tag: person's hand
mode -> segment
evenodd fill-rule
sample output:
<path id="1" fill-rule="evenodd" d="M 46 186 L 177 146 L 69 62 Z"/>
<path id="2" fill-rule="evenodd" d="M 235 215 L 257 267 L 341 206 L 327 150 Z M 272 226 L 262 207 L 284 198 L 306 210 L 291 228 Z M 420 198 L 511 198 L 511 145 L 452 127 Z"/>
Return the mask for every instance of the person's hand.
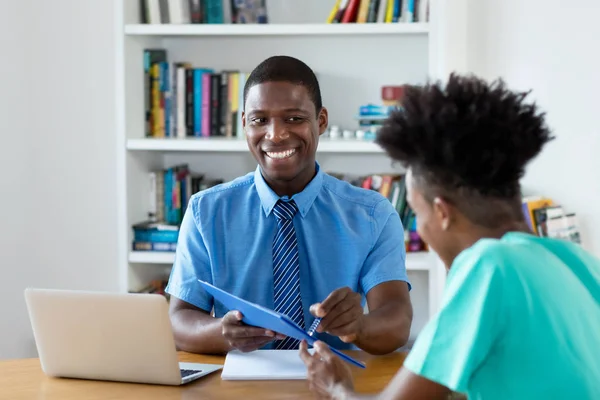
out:
<path id="1" fill-rule="evenodd" d="M 334 291 L 322 302 L 311 305 L 310 311 L 313 316 L 322 318 L 320 324 L 316 330 L 318 332 L 326 332 L 335 336 L 339 336 L 341 340 L 347 343 L 355 342 L 362 329 L 362 323 L 364 316 L 364 311 L 361 305 L 361 294 L 352 291 L 348 286 Z"/>
<path id="2" fill-rule="evenodd" d="M 314 346 L 315 351 L 312 356 L 308 351 L 308 347 L 307 343 L 304 339 L 300 344 L 299 350 L 301 358 L 307 368 L 307 379 L 310 390 L 316 394 L 318 398 L 329 399 L 344 398 L 347 394 L 353 390 L 353 384 L 351 371 L 348 365 L 333 353 L 326 344 L 320 341 L 315 341 Z"/>
<path id="3" fill-rule="evenodd" d="M 253 351 L 262 347 L 271 341 L 277 339 L 284 339 L 285 336 L 267 329 L 247 325 L 242 322 L 242 313 L 238 311 L 232 310 L 225 315 L 222 319 L 222 334 L 232 349 L 236 349 L 245 352 Z"/>

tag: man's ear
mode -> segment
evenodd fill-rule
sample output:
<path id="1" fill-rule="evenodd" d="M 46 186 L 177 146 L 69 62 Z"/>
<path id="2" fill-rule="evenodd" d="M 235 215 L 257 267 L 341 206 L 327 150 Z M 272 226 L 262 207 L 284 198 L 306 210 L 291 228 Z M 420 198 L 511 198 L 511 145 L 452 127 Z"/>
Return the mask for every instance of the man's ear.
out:
<path id="1" fill-rule="evenodd" d="M 245 113 L 243 110 L 241 116 L 242 122 L 242 126 L 245 130 L 246 127 L 246 124 Z"/>
<path id="2" fill-rule="evenodd" d="M 319 135 L 322 135 L 326 130 L 328 126 L 328 110 L 324 107 L 322 107 L 320 111 L 317 120 L 318 118 L 319 128 Z"/>
<path id="3" fill-rule="evenodd" d="M 435 218 L 438 222 L 442 231 L 448 231 L 450 228 L 454 219 L 454 207 L 448 202 L 444 199 L 440 197 L 435 197 L 432 204 L 433 208 L 433 213 Z"/>

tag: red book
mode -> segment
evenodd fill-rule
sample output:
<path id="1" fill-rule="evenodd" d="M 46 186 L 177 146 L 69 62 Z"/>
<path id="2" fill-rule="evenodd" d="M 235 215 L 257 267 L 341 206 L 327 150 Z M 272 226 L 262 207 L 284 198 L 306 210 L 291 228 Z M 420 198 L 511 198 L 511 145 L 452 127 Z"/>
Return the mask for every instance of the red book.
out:
<path id="1" fill-rule="evenodd" d="M 352 23 L 356 22 L 357 17 L 360 3 L 360 0 L 349 0 L 349 3 L 347 8 L 344 14 L 343 18 L 341 22 L 344 23 Z"/>
<path id="2" fill-rule="evenodd" d="M 381 89 L 381 97 L 384 104 L 396 104 L 402 100 L 404 90 L 404 86 L 383 86 Z"/>

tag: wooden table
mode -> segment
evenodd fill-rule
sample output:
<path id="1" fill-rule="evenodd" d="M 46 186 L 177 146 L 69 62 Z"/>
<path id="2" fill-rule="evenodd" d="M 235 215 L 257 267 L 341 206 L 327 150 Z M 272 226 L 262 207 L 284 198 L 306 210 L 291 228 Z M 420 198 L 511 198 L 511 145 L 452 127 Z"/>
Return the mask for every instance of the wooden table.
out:
<path id="1" fill-rule="evenodd" d="M 314 398 L 307 388 L 306 381 L 221 381 L 219 371 L 182 386 L 177 387 L 128 383 L 108 382 L 48 377 L 42 372 L 38 358 L 0 361 L 0 400 L 9 400 L 31 399 L 40 400 L 64 400 L 159 399 L 163 400 L 231 399 L 241 400 L 254 399 L 283 399 Z M 398 352 L 383 356 L 372 356 L 363 352 L 347 351 L 350 355 L 366 362 L 367 368 L 363 370 L 352 366 L 354 374 L 356 391 L 363 393 L 371 393 L 382 390 L 401 366 L 407 353 Z M 179 352 L 180 361 L 191 362 L 224 364 L 224 357 L 198 355 Z"/>

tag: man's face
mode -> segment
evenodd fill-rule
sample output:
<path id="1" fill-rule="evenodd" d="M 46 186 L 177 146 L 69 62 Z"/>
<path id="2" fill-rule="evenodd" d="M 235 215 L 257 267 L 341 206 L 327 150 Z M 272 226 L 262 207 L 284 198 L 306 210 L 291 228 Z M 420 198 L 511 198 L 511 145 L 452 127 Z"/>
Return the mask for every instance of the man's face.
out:
<path id="1" fill-rule="evenodd" d="M 319 137 L 325 130 L 327 126 L 327 112 L 324 108 L 317 114 L 314 104 L 305 87 L 286 82 L 266 82 L 252 86 L 248 91 L 243 116 L 243 123 L 250 151 L 258 162 L 267 181 L 289 182 L 298 179 L 306 179 L 305 175 L 314 173 L 315 155 Z"/>

